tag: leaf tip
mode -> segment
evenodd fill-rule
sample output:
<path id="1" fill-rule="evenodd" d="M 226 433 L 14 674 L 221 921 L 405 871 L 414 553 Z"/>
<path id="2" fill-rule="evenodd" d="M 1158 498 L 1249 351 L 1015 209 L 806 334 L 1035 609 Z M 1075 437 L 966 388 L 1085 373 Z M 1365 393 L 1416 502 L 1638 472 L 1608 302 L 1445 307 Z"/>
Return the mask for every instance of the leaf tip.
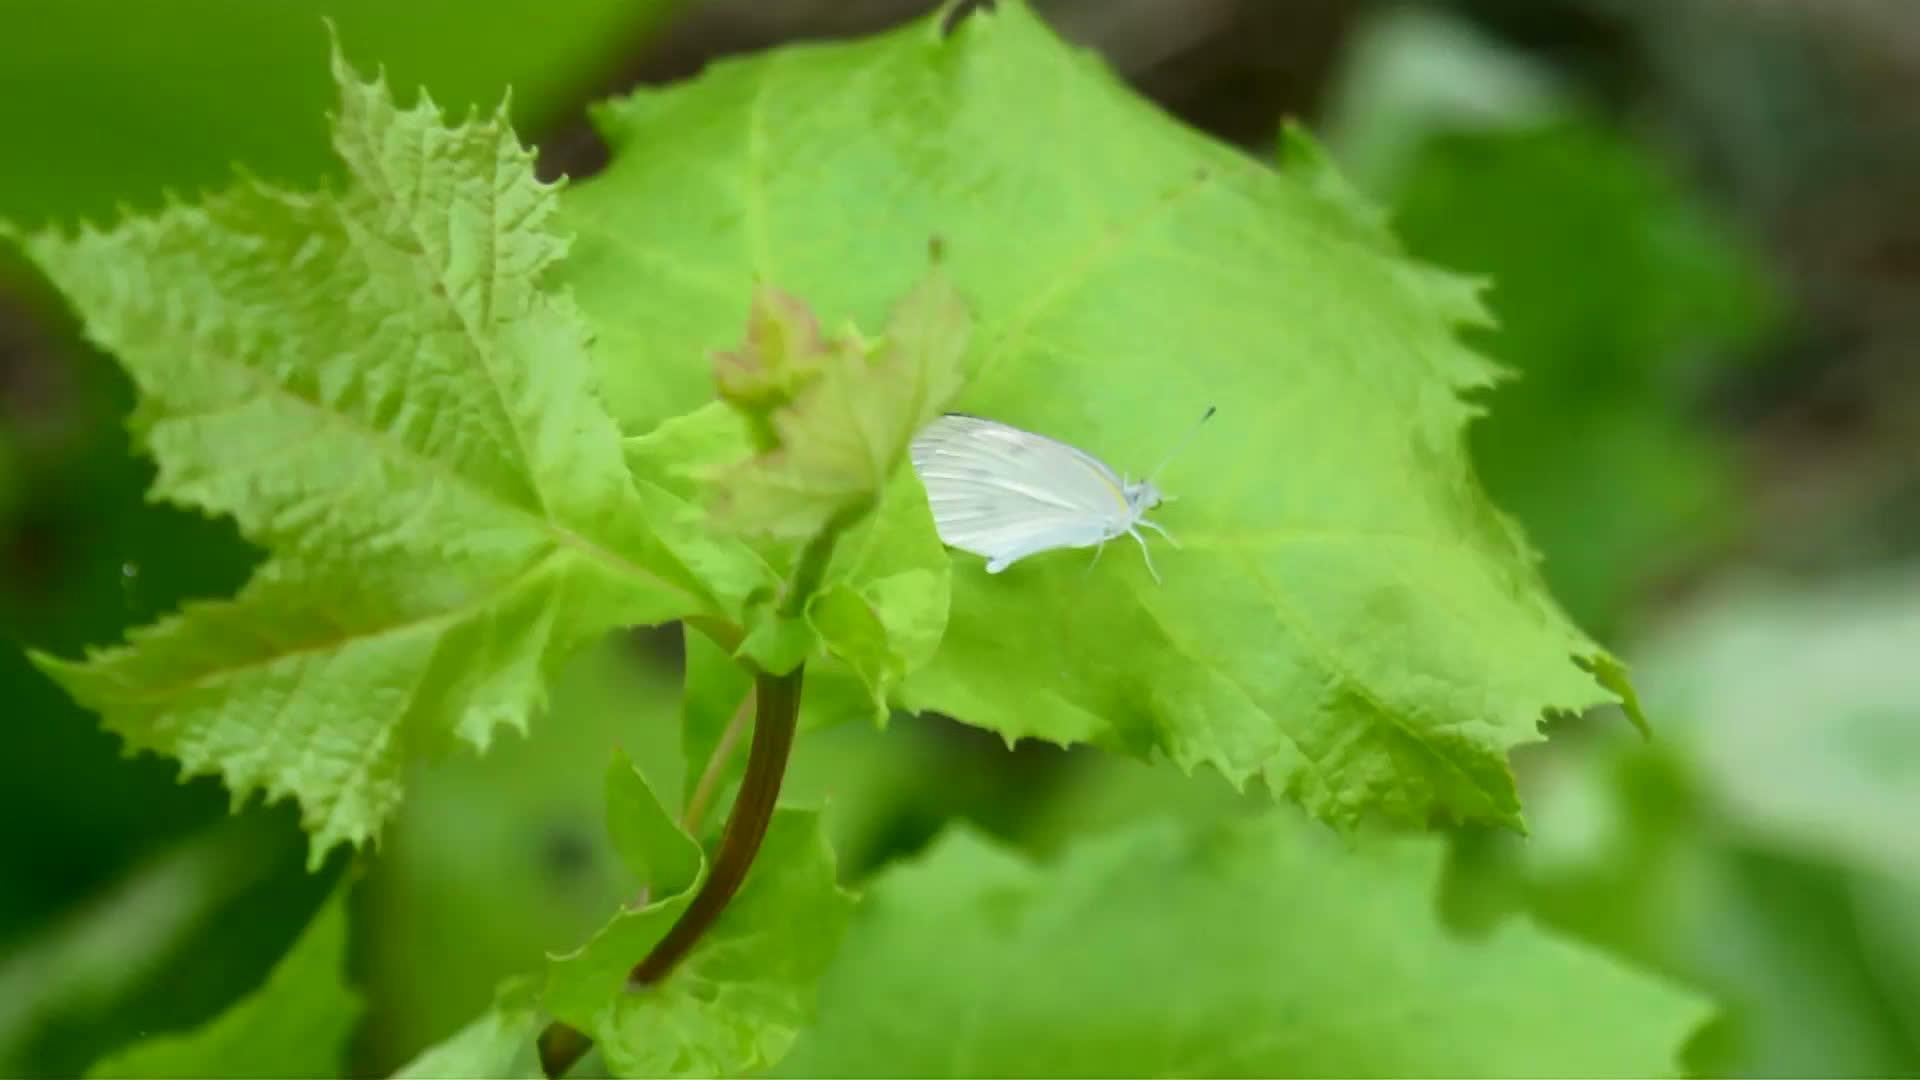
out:
<path id="1" fill-rule="evenodd" d="M 1574 662 L 1592 675 L 1598 684 L 1613 695 L 1629 721 L 1645 740 L 1652 741 L 1653 731 L 1630 678 L 1629 669 L 1618 659 L 1604 652 L 1597 652 L 1589 656 L 1575 656 Z"/>
<path id="2" fill-rule="evenodd" d="M 329 56 L 329 68 L 337 87 L 344 88 L 356 85 L 365 85 L 364 81 L 347 58 L 337 22 L 331 15 L 322 15 L 321 20 L 328 38 Z"/>

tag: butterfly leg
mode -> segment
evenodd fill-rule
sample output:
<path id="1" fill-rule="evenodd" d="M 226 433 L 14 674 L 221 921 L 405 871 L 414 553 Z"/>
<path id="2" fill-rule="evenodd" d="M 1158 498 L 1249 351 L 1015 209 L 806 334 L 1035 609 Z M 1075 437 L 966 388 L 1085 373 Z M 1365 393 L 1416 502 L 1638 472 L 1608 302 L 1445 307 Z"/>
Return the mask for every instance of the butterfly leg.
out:
<path id="1" fill-rule="evenodd" d="M 1152 529 L 1167 539 L 1169 543 L 1177 549 L 1181 546 L 1174 536 L 1167 530 L 1156 523 L 1141 517 L 1136 524 Z"/>
<path id="2" fill-rule="evenodd" d="M 1086 569 L 1086 573 L 1090 573 L 1099 560 L 1104 548 L 1105 540 L 1101 540 L 1096 546 L 1095 554 Z"/>
<path id="3" fill-rule="evenodd" d="M 1146 565 L 1156 584 L 1161 584 L 1161 580 L 1152 562 L 1148 546 L 1143 536 L 1136 529 L 1129 529 L 1128 532 L 1140 545 Z"/>

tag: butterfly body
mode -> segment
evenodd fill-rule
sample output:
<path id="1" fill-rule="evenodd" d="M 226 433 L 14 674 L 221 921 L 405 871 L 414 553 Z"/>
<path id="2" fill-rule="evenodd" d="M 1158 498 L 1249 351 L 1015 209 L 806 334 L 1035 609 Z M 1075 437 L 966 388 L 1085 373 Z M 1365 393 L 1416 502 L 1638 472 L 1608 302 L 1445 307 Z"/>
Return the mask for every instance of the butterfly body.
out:
<path id="1" fill-rule="evenodd" d="M 987 572 L 998 573 L 1027 556 L 1054 549 L 1097 547 L 1121 535 L 1132 535 L 1147 551 L 1140 527 L 1166 532 L 1143 516 L 1166 498 L 1151 481 L 1130 482 L 1095 457 L 1068 444 L 995 421 L 964 414 L 947 414 L 934 421 L 913 441 L 910 457 L 925 487 L 942 542 L 987 558 Z"/>

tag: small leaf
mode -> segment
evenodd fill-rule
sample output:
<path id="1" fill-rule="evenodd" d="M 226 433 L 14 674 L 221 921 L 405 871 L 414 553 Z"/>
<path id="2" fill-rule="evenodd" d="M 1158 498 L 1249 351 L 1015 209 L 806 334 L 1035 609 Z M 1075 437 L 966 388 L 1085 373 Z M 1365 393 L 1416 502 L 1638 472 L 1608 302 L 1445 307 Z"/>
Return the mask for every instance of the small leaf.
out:
<path id="1" fill-rule="evenodd" d="M 844 531 L 836 547 L 821 589 L 845 588 L 858 594 L 885 630 L 885 643 L 869 642 L 858 664 L 848 651 L 856 646 L 822 638 L 810 619 L 782 616 L 773 604 L 778 576 L 791 572 L 792 544 L 778 541 L 718 538 L 712 557 L 726 559 L 736 580 L 763 582 L 742 607 L 746 634 L 735 653 L 766 671 L 783 674 L 810 657 L 827 660 L 808 668 L 802 726 L 814 726 L 848 718 L 842 704 L 865 697 L 872 706 L 858 711 L 883 716 L 903 677 L 930 661 L 944 631 L 951 580 L 950 560 L 935 531 L 925 492 L 909 467 L 896 467 L 880 498 L 879 509 Z M 700 478 L 720 474 L 754 452 L 747 427 L 736 410 L 715 403 L 662 423 L 646 435 L 626 440 L 627 458 L 637 475 L 648 478 L 677 500 L 696 501 Z M 707 755 L 690 740 L 688 750 L 694 770 L 703 769 Z M 828 684 L 858 681 L 858 690 Z"/>
<path id="2" fill-rule="evenodd" d="M 836 522 L 842 528 L 875 505 L 904 460 L 911 438 L 946 406 L 960 388 L 969 330 L 965 307 L 944 277 L 935 272 L 898 305 L 883 339 L 870 344 L 851 334 L 834 339 L 821 338 L 812 315 L 795 299 L 763 286 L 756 293 L 746 346 L 716 355 L 715 373 L 722 397 L 748 419 L 761 451 L 753 459 L 716 477 L 718 516 L 745 532 L 795 538 L 810 538 Z"/>
<path id="3" fill-rule="evenodd" d="M 809 604 L 807 618 L 814 630 L 869 683 L 876 683 L 887 674 L 887 631 L 874 609 L 858 591 L 844 584 L 837 584 L 815 594 Z"/>
<path id="4" fill-rule="evenodd" d="M 757 620 L 739 647 L 738 655 L 753 662 L 760 669 L 777 675 L 791 672 L 807 659 L 814 649 L 816 640 L 812 629 L 804 619 L 769 611 Z"/>
<path id="5" fill-rule="evenodd" d="M 501 114 L 448 127 L 430 101 L 400 110 L 381 83 L 362 82 L 335 56 L 341 103 L 333 137 L 348 174 L 339 193 L 302 195 L 244 182 L 205 201 L 69 236 L 49 231 L 25 238 L 24 249 L 75 303 L 93 340 L 116 353 L 141 393 L 135 430 L 160 467 L 154 496 L 232 518 L 271 557 L 233 600 L 197 603 L 80 662 L 37 657 L 37 663 L 133 747 L 177 756 L 186 775 L 220 773 L 237 799 L 256 789 L 299 800 L 316 865 L 332 845 L 372 837 L 400 799 L 406 753 L 461 740 L 484 751 L 498 726 L 521 729 L 543 705 L 547 680 L 569 653 L 613 627 L 738 608 L 754 585 L 751 572 L 713 573 L 714 547 L 673 522 L 671 494 L 629 477 L 617 431 L 597 399 L 584 326 L 570 298 L 547 281 L 567 246 L 549 222 L 557 203 Z"/>
<path id="6" fill-rule="evenodd" d="M 346 983 L 347 935 L 346 888 L 338 888 L 261 986 L 212 1021 L 190 1032 L 150 1037 L 99 1062 L 87 1074 L 93 1078 L 298 1077 L 339 1075 L 349 1037 L 363 1010 L 358 996 Z"/>
<path id="7" fill-rule="evenodd" d="M 593 1036 L 616 1076 L 737 1076 L 778 1062 L 811 1012 L 816 984 L 838 945 L 853 903 L 836 885 L 833 859 L 815 811 L 777 810 L 745 884 L 712 928 L 665 981 L 643 988 L 628 988 L 628 972 L 662 938 L 698 889 L 699 880 L 640 909 L 620 912 L 585 946 L 550 963 L 545 1005 L 557 1017 Z M 683 832 L 669 839 L 662 829 L 626 830 L 623 855 L 639 875 L 693 843 Z M 663 822 L 666 815 L 638 772 L 628 767 L 609 773 L 610 803 Z"/>
<path id="8" fill-rule="evenodd" d="M 820 1016 L 777 1072 L 789 1076 L 1645 1076 L 1678 1074 L 1677 1052 L 1711 1012 L 1704 1002 L 1596 951 L 1516 921 L 1477 941 L 1457 938 L 1441 923 L 1433 900 L 1444 851 L 1438 838 L 1363 836 L 1357 852 L 1287 812 L 1224 824 L 1136 826 L 1078 845 L 1054 864 L 1034 865 L 967 830 L 951 832 L 919 859 L 886 872 L 874 883 L 821 991 Z"/>
<path id="9" fill-rule="evenodd" d="M 909 671 L 930 658 L 939 641 L 946 614 L 944 576 L 922 570 L 911 570 L 873 582 L 864 592 L 841 582 L 818 593 L 809 604 L 808 620 L 829 652 L 847 664 L 869 690 L 878 712 L 884 717 L 888 693 Z"/>
<path id="10" fill-rule="evenodd" d="M 751 424 L 756 443 L 763 452 L 779 445 L 779 437 L 770 420 L 774 411 L 791 406 L 805 388 L 819 378 L 828 365 L 851 362 L 843 353 L 859 351 L 855 342 L 825 339 L 813 314 L 802 301 L 778 289 L 764 285 L 756 290 L 749 313 L 747 341 L 737 350 L 717 352 L 714 357 L 715 382 L 721 399 L 735 407 Z"/>
<path id="11" fill-rule="evenodd" d="M 623 752 L 616 752 L 609 768 L 607 826 L 615 850 L 652 893 L 664 896 L 679 894 L 691 888 L 704 871 L 704 857 L 698 844 L 682 829 L 653 794 L 636 765 Z"/>

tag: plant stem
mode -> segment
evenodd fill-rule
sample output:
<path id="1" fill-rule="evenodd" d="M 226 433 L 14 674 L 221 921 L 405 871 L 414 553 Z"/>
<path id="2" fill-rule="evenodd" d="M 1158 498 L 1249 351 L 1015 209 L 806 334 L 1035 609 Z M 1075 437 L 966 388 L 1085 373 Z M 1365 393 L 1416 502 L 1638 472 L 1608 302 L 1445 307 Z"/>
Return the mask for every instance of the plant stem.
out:
<path id="1" fill-rule="evenodd" d="M 697 835 L 708 805 L 719 790 L 719 781 L 735 751 L 739 740 L 754 713 L 756 694 L 750 690 L 724 730 L 700 776 L 681 816 L 681 825 L 691 835 Z"/>
<path id="2" fill-rule="evenodd" d="M 725 826 L 712 870 L 687 909 L 629 976 L 630 986 L 646 986 L 666 977 L 717 918 L 744 881 L 758 851 L 774 810 L 795 733 L 804 666 L 786 675 L 758 675 L 755 682 L 756 716 L 745 776 Z"/>
<path id="3" fill-rule="evenodd" d="M 874 500 L 867 499 L 836 514 L 802 549 L 792 578 L 780 608 L 780 615 L 789 618 L 797 618 L 804 614 L 807 602 L 817 590 L 827 571 L 834 550 L 841 535 L 872 508 Z"/>
<path id="4" fill-rule="evenodd" d="M 756 697 L 751 687 L 730 719 L 701 773 L 680 817 L 680 827 L 691 836 L 697 836 L 708 805 L 719 789 L 719 781 L 753 715 Z M 650 883 L 642 886 L 630 907 L 643 908 L 650 902 L 652 894 Z"/>
<path id="5" fill-rule="evenodd" d="M 754 730 L 746 769 L 709 874 L 687 908 L 654 948 L 631 970 L 629 987 L 646 987 L 666 978 L 716 920 L 743 883 L 770 824 L 796 731 L 805 664 L 784 675 L 756 672 L 754 690 Z M 804 547 L 779 612 L 783 617 L 796 618 L 804 613 L 806 603 L 823 579 L 840 535 L 867 510 L 865 505 L 840 513 Z M 548 1078 L 562 1077 L 593 1045 L 587 1034 L 556 1020 L 539 1035 L 538 1048 L 543 1071 Z"/>
<path id="6" fill-rule="evenodd" d="M 741 886 L 762 842 L 776 804 L 796 728 L 804 666 L 784 675 L 756 674 L 754 731 L 745 774 L 723 831 L 711 871 L 685 911 L 664 936 L 630 973 L 629 986 L 644 987 L 665 979 L 715 921 Z M 549 1078 L 563 1076 L 593 1044 L 591 1038 L 558 1020 L 540 1034 L 539 1049 L 543 1070 Z"/>

